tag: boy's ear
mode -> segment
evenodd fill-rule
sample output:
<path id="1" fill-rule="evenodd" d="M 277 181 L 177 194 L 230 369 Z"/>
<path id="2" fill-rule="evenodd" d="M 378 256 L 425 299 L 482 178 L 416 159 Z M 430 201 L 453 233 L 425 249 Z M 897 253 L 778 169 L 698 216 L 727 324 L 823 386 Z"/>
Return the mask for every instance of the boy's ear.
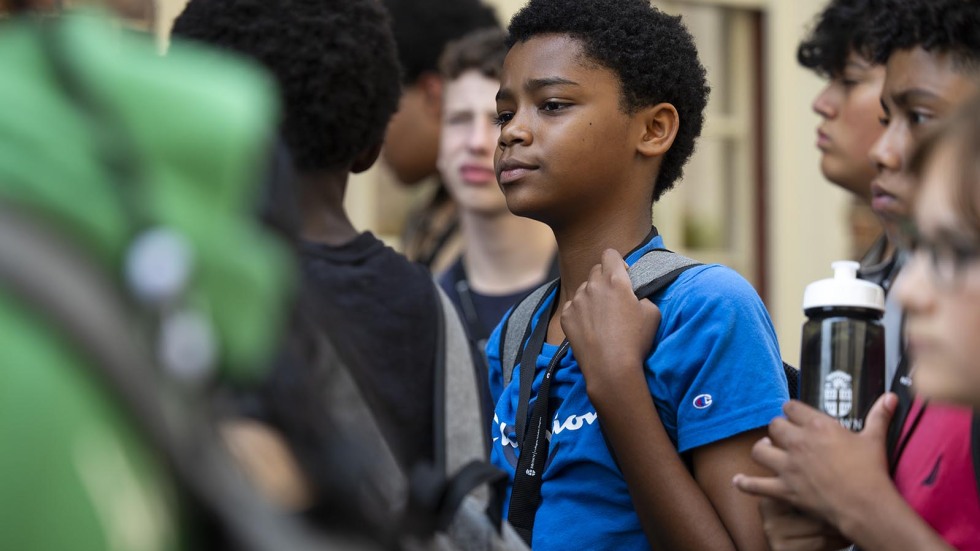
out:
<path id="1" fill-rule="evenodd" d="M 416 81 L 416 86 L 422 94 L 426 111 L 441 117 L 441 113 L 443 96 L 443 80 L 440 75 L 434 72 L 425 72 L 420 75 Z"/>
<path id="2" fill-rule="evenodd" d="M 360 152 L 356 157 L 355 157 L 351 166 L 350 172 L 355 173 L 360 173 L 369 169 L 377 160 L 381 152 L 383 143 L 378 143 Z"/>
<path id="3" fill-rule="evenodd" d="M 640 154 L 647 157 L 653 157 L 662 156 L 670 149 L 679 129 L 679 116 L 675 107 L 669 103 L 661 103 L 639 110 L 638 119 L 643 123 L 643 133 L 637 145 L 637 149 Z"/>

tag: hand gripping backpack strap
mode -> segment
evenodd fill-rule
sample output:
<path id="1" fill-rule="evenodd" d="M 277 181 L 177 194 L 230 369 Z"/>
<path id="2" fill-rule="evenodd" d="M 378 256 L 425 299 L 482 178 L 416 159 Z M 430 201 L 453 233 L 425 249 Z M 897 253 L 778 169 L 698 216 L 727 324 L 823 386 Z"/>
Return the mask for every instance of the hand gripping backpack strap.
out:
<path id="1" fill-rule="evenodd" d="M 500 353 L 503 377 L 503 387 L 510 383 L 518 355 L 529 335 L 531 319 L 542 303 L 555 281 L 551 281 L 535 290 L 514 307 L 513 311 L 506 321 L 501 333 Z M 631 281 L 637 297 L 646 298 L 670 283 L 686 269 L 701 264 L 694 260 L 664 249 L 653 249 L 638 260 L 629 270 Z"/>
<path id="2" fill-rule="evenodd" d="M 528 467 L 529 449 L 538 450 L 539 444 L 547 447 L 538 428 L 537 439 L 521 434 L 526 421 L 531 381 L 534 370 L 521 370 L 519 406 L 516 421 L 521 453 L 511 495 L 509 519 L 521 537 L 530 545 L 532 541 L 534 518 L 540 499 L 540 477 L 533 473 L 539 468 L 535 466 Z M 684 271 L 701 263 L 663 249 L 655 249 L 648 252 L 630 267 L 629 272 L 633 289 L 639 299 L 647 298 L 671 284 Z M 528 346 L 539 346 L 545 334 L 539 328 L 531 339 L 532 343 L 526 344 L 533 315 L 555 287 L 553 283 L 537 291 L 516 307 L 504 330 L 511 343 L 518 342 L 519 346 L 502 344 L 502 363 L 506 382 L 508 369 L 512 372 L 519 350 Z M 521 362 L 529 362 L 532 355 L 525 350 Z M 536 409 L 531 424 L 536 425 L 535 419 L 540 419 L 541 413 Z M 539 397 L 536 408 L 540 408 L 548 401 Z M 547 393 L 547 376 L 540 392 Z M 518 331 L 523 331 L 525 337 L 517 341 Z"/>

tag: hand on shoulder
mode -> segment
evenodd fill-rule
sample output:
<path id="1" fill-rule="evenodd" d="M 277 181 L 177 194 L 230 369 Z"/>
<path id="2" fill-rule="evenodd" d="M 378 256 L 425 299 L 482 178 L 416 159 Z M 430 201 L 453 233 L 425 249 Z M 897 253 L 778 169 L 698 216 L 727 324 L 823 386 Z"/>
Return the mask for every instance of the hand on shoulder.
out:
<path id="1" fill-rule="evenodd" d="M 593 267 L 588 280 L 579 287 L 571 300 L 564 305 L 560 319 L 562 327 L 585 377 L 590 393 L 622 384 L 645 384 L 642 366 L 651 349 L 660 321 L 660 310 L 650 300 L 637 300 L 632 288 L 627 268 L 619 253 L 608 248 L 603 254 L 600 263 Z"/>

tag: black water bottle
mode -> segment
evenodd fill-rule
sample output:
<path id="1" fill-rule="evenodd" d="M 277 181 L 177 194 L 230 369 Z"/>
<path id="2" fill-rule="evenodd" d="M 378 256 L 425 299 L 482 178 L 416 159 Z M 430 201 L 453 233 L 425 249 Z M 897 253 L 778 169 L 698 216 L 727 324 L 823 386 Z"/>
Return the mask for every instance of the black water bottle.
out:
<path id="1" fill-rule="evenodd" d="M 850 261 L 833 262 L 834 278 L 817 281 L 807 286 L 804 295 L 803 308 L 808 319 L 803 326 L 800 369 L 802 378 L 801 400 L 838 420 L 844 427 L 854 431 L 861 430 L 871 405 L 884 391 L 885 365 L 885 337 L 881 318 L 884 312 L 884 292 L 881 286 L 856 278 L 859 263 Z"/>

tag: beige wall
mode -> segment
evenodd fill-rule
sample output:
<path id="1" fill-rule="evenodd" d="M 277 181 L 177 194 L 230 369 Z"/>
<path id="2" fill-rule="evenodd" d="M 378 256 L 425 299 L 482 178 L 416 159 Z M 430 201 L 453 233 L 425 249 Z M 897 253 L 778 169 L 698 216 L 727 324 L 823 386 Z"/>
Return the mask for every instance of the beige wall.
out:
<path id="1" fill-rule="evenodd" d="M 847 195 L 824 180 L 818 170 L 818 153 L 815 147 L 815 129 L 819 120 L 809 106 L 822 84 L 811 72 L 798 67 L 795 57 L 796 46 L 812 17 L 825 5 L 825 0 L 769 0 L 766 39 L 769 47 L 765 58 L 769 75 L 768 105 L 769 109 L 768 132 L 770 285 L 768 306 L 775 323 L 785 360 L 797 366 L 799 362 L 800 330 L 804 318 L 801 307 L 803 290 L 807 283 L 830 276 L 830 261 L 847 257 L 849 251 L 846 230 Z"/>
<path id="2" fill-rule="evenodd" d="M 830 275 L 830 261 L 848 256 L 848 238 L 846 234 L 846 195 L 825 182 L 818 171 L 818 156 L 814 145 L 817 120 L 809 105 L 822 84 L 815 76 L 799 67 L 795 60 L 795 48 L 811 19 L 825 4 L 826 0 L 673 0 L 705 4 L 719 4 L 763 10 L 766 14 L 765 42 L 768 46 L 764 56 L 768 76 L 767 103 L 767 177 L 769 185 L 768 241 L 770 250 L 768 304 L 786 360 L 795 365 L 799 360 L 800 326 L 804 319 L 801 309 L 803 288 L 810 282 Z M 356 223 L 363 228 L 380 228 L 392 225 L 388 214 L 379 211 L 378 204 L 394 204 L 412 199 L 411 195 L 393 185 L 383 167 L 378 167 L 351 180 L 348 203 Z M 160 29 L 164 33 L 187 0 L 159 0 Z M 505 24 L 526 0 L 485 0 L 497 8 L 498 15 Z"/>

